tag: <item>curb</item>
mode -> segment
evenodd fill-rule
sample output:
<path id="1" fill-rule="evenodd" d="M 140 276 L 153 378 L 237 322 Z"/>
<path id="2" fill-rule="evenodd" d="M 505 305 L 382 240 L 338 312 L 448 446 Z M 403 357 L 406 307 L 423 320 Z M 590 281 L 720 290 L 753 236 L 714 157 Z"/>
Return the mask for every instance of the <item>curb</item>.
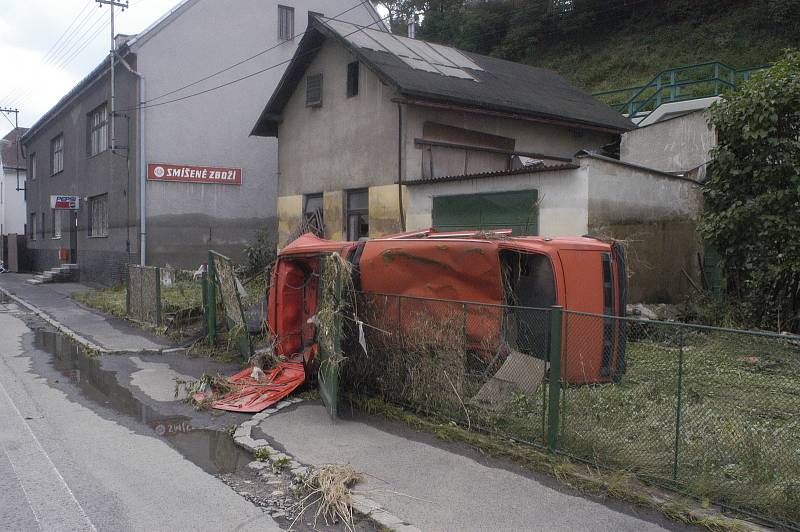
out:
<path id="1" fill-rule="evenodd" d="M 29 310 L 32 313 L 59 331 L 83 346 L 87 350 L 104 355 L 184 355 L 188 354 L 188 348 L 174 348 L 148 349 L 129 350 L 125 349 L 119 350 L 109 350 L 91 341 L 53 318 L 44 311 L 32 304 L 13 294 L 3 287 L 0 287 L 0 292 L 13 301 Z"/>
<path id="2" fill-rule="evenodd" d="M 252 462 L 248 466 L 254 469 L 262 469 L 273 463 L 278 462 L 288 469 L 293 483 L 299 485 L 304 482 L 310 471 L 310 467 L 303 465 L 290 455 L 279 451 L 270 445 L 268 441 L 264 439 L 253 440 L 252 435 L 252 428 L 268 417 L 293 404 L 303 402 L 303 398 L 296 397 L 285 399 L 259 413 L 255 414 L 251 419 L 242 423 L 236 428 L 233 437 L 235 443 L 249 452 L 255 454 L 256 450 L 264 448 L 267 452 L 267 462 L 258 461 Z M 354 511 L 374 521 L 383 528 L 399 532 L 420 532 L 422 530 L 410 524 L 391 513 L 376 502 L 362 495 L 354 494 L 352 498 L 352 507 Z"/>

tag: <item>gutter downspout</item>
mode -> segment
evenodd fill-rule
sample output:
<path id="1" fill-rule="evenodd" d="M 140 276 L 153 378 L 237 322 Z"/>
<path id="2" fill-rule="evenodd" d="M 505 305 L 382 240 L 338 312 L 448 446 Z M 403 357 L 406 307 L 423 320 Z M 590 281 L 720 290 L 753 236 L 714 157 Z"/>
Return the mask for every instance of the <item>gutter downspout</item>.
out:
<path id="1" fill-rule="evenodd" d="M 402 104 L 398 102 L 397 104 L 398 112 L 398 165 L 397 174 L 399 215 L 400 223 L 400 232 L 406 232 L 406 225 L 403 201 L 403 168 L 402 164 L 403 142 L 403 119 Z"/>
<path id="2" fill-rule="evenodd" d="M 147 197 L 146 192 L 146 182 L 147 170 L 146 166 L 144 134 L 145 104 L 145 80 L 143 75 L 133 69 L 121 56 L 119 60 L 123 63 L 127 70 L 137 77 L 139 81 L 139 102 L 137 107 L 138 137 L 139 181 L 140 233 L 140 266 L 146 266 L 146 201 Z"/>

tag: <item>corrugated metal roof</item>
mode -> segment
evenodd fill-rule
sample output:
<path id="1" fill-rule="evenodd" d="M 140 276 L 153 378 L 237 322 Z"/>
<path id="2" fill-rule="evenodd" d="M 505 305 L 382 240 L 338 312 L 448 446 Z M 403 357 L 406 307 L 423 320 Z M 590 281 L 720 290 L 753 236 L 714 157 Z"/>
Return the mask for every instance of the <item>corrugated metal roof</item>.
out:
<path id="1" fill-rule="evenodd" d="M 525 167 L 514 170 L 502 170 L 469 174 L 453 175 L 407 181 L 403 181 L 403 185 L 416 185 L 435 184 L 443 182 L 467 180 L 529 174 L 547 172 L 551 172 L 579 169 L 579 165 L 572 163 L 566 163 L 557 165 L 534 167 Z"/>

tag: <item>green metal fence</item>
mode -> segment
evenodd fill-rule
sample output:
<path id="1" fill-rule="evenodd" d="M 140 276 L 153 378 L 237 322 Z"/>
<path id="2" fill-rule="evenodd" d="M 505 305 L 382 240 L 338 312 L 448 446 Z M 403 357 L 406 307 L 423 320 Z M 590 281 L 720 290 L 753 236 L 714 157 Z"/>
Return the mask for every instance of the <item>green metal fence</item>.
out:
<path id="1" fill-rule="evenodd" d="M 759 66 L 739 70 L 720 62 L 714 61 L 668 69 L 660 72 L 645 85 L 631 87 L 594 93 L 593 95 L 631 118 L 643 119 L 661 105 L 667 103 L 728 94 L 734 91 L 755 72 L 768 66 Z"/>
<path id="2" fill-rule="evenodd" d="M 539 309 L 377 294 L 360 294 L 357 311 L 363 325 L 368 352 L 355 345 L 347 346 L 344 384 L 426 413 L 441 415 L 468 426 L 560 452 L 602 467 L 631 471 L 643 479 L 794 528 L 800 527 L 800 337 L 572 312 L 558 308 Z M 613 355 L 617 367 L 625 366 L 625 372 L 617 375 L 608 362 Z M 345 338 L 358 338 L 357 331 L 351 331 Z"/>

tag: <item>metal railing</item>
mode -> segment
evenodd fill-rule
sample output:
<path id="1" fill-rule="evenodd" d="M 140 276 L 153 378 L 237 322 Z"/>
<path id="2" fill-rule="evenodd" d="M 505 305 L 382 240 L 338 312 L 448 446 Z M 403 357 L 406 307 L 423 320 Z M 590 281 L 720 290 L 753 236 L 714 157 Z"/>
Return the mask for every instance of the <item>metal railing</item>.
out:
<path id="1" fill-rule="evenodd" d="M 669 69 L 659 72 L 651 81 L 644 85 L 593 93 L 593 95 L 632 119 L 642 120 L 664 103 L 683 101 L 732 93 L 755 72 L 768 67 L 770 65 L 758 66 L 739 70 L 718 61 L 714 61 Z"/>
<path id="2" fill-rule="evenodd" d="M 640 478 L 793 528 L 800 526 L 800 337 L 590 314 L 554 308 L 530 308 L 379 294 L 359 294 L 357 312 L 363 326 L 366 351 L 354 340 L 345 349 L 344 385 L 423 412 L 442 416 L 467 426 L 559 452 L 599 466 L 632 472 Z M 344 338 L 357 339 L 360 332 L 351 330 Z"/>

